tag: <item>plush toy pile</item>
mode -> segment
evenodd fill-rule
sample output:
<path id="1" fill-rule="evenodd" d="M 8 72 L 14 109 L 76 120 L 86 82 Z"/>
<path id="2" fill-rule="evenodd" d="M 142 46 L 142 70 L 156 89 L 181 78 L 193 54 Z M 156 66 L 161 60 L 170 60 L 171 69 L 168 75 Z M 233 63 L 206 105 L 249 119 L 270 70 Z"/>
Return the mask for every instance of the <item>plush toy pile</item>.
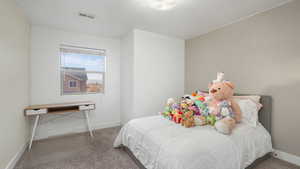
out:
<path id="1" fill-rule="evenodd" d="M 231 82 L 224 80 L 224 73 L 218 73 L 217 79 L 209 84 L 209 94 L 198 91 L 195 92 L 190 95 L 186 95 L 181 98 L 177 103 L 172 97 L 168 99 L 166 104 L 165 111 L 161 113 L 164 117 L 169 119 L 188 128 L 197 125 L 210 125 L 215 126 L 216 130 L 224 134 L 230 134 L 235 126 L 235 124 L 241 120 L 241 112 L 239 107 L 237 103 L 232 99 L 234 86 Z"/>
<path id="2" fill-rule="evenodd" d="M 209 110 L 207 102 L 206 102 L 208 98 L 206 93 L 202 93 L 197 91 L 191 95 L 186 95 L 181 98 L 179 102 L 176 102 L 174 98 L 169 98 L 166 105 L 165 110 L 162 114 L 165 117 L 175 122 L 175 123 L 179 123 L 186 127 L 192 127 L 196 125 L 205 125 L 207 120 L 207 118 L 209 115 Z"/>

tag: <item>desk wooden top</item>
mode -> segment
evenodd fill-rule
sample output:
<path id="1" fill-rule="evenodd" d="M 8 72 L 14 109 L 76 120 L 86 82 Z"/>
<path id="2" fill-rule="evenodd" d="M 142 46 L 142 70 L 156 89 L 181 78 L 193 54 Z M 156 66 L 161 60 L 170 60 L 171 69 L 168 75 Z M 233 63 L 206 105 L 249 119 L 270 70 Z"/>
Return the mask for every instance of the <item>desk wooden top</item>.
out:
<path id="1" fill-rule="evenodd" d="M 95 103 L 91 101 L 83 101 L 81 102 L 68 102 L 64 103 L 48 104 L 32 105 L 29 106 L 24 109 L 27 110 L 42 109 L 44 109 L 59 107 L 68 107 L 75 106 L 90 105 L 95 105 Z"/>

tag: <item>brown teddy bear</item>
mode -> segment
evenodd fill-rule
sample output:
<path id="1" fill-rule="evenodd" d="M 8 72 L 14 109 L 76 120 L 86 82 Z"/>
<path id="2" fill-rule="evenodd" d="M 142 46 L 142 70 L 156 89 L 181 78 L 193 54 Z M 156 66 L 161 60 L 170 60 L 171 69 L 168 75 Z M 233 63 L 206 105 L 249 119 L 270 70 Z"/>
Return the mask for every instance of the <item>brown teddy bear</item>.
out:
<path id="1" fill-rule="evenodd" d="M 233 98 L 233 94 L 234 84 L 228 81 L 223 80 L 224 74 L 225 73 L 218 73 L 218 78 L 211 83 L 209 85 L 209 92 L 210 100 L 208 104 L 210 110 L 210 114 L 216 117 L 218 119 L 217 120 L 214 125 L 217 130 L 218 131 L 224 134 L 230 134 L 235 126 L 235 124 L 241 121 L 242 114 L 239 105 L 235 102 Z"/>

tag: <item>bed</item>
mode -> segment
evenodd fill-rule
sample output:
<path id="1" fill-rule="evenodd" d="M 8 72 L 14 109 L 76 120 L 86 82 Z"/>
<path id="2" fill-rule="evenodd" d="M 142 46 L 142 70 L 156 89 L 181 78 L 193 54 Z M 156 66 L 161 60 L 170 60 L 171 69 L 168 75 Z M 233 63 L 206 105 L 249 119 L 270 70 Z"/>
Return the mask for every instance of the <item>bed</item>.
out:
<path id="1" fill-rule="evenodd" d="M 123 126 L 114 143 L 114 148 L 124 148 L 136 162 L 140 168 L 153 169 L 239 169 L 250 168 L 258 161 L 267 157 L 272 150 L 271 133 L 271 123 L 272 101 L 270 96 L 261 96 L 261 102 L 263 106 L 259 113 L 259 119 L 260 123 L 255 127 L 239 123 L 230 136 L 225 135 L 218 133 L 212 126 L 198 126 L 191 128 L 185 128 L 166 119 L 160 116 L 154 116 L 141 118 L 132 120 Z"/>

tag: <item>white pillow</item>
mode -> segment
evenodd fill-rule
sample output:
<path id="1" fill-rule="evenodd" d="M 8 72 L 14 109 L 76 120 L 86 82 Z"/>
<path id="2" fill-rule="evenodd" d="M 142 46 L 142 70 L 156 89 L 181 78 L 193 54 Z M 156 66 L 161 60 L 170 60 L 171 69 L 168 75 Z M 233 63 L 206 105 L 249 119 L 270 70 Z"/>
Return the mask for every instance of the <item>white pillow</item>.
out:
<path id="1" fill-rule="evenodd" d="M 240 100 L 248 99 L 253 101 L 256 105 L 258 110 L 260 110 L 263 106 L 260 102 L 261 96 L 255 95 L 248 95 L 244 96 L 233 96 L 235 101 L 238 102 Z"/>
<path id="2" fill-rule="evenodd" d="M 253 101 L 249 99 L 240 99 L 242 100 L 238 100 L 238 103 L 242 112 L 242 121 L 240 122 L 247 124 L 252 125 L 250 126 L 256 127 L 258 122 L 258 112 L 259 110 L 256 103 Z"/>

